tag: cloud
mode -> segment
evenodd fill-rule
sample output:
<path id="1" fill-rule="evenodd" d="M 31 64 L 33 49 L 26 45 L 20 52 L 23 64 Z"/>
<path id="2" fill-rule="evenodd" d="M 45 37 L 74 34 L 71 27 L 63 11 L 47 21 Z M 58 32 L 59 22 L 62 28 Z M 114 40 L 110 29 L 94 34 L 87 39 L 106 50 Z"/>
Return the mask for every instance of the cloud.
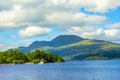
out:
<path id="1" fill-rule="evenodd" d="M 0 12 L 0 29 L 8 29 L 21 27 L 32 26 L 57 26 L 64 26 L 62 27 L 69 26 L 88 25 L 97 24 L 101 24 L 107 20 L 107 18 L 103 15 L 92 14 L 83 13 L 85 12 L 76 11 L 76 9 L 73 9 L 73 7 L 78 6 L 77 8 L 80 10 L 81 8 L 92 9 L 97 9 L 96 6 L 98 7 L 103 7 L 101 6 L 97 6 L 98 5 L 98 0 L 91 1 L 93 2 L 87 0 L 84 2 L 81 0 L 47 0 L 38 0 L 40 1 L 32 0 L 28 1 L 24 0 L 20 1 L 21 0 L 14 0 L 10 1 L 6 0 L 2 0 L 2 2 L 8 4 L 8 6 L 4 4 L 1 6 L 2 10 Z M 112 1 L 104 0 L 109 3 Z M 101 0 L 101 2 L 106 3 L 102 0 Z M 7 6 L 8 8 L 8 9 L 6 8 Z M 100 0 L 99 2 L 100 4 Z M 116 1 L 115 2 L 116 4 Z"/>
<path id="2" fill-rule="evenodd" d="M 28 40 L 21 40 L 19 41 L 15 44 L 11 44 L 0 42 L 0 51 L 6 51 L 10 49 L 15 49 L 21 46 L 25 46 L 23 47 L 27 46 L 26 47 L 30 45 L 33 41 L 31 40 L 26 39 Z"/>
<path id="3" fill-rule="evenodd" d="M 53 13 L 46 16 L 46 20 L 47 24 L 49 24 L 59 26 L 70 26 L 85 25 L 100 24 L 105 22 L 107 19 L 105 16 L 94 15 L 90 15 L 80 12 L 75 13 L 61 12 L 55 12 L 57 13 Z"/>
<path id="4" fill-rule="evenodd" d="M 48 28 L 45 28 L 37 26 L 30 26 L 28 27 L 24 30 L 20 30 L 19 32 L 19 36 L 23 38 L 25 38 L 35 36 L 43 35 L 48 33 L 52 30 Z"/>
<path id="5" fill-rule="evenodd" d="M 0 3 L 0 10 L 5 10 L 3 9 L 7 10 L 10 9 L 11 5 L 12 5 L 11 1 L 5 0 L 1 0 Z"/>
<path id="6" fill-rule="evenodd" d="M 107 40 L 112 41 L 120 43 L 119 39 L 120 41 L 120 35 L 119 37 L 120 33 L 120 22 L 116 22 L 116 23 L 107 24 L 106 26 L 107 30 L 105 30 L 105 35 L 106 35 L 105 39 L 109 39 Z"/>
<path id="7" fill-rule="evenodd" d="M 118 42 L 119 44 L 120 40 L 119 42 L 120 38 L 120 35 L 119 37 L 120 33 L 120 29 L 109 29 L 111 28 L 104 29 L 100 28 L 102 27 L 92 26 L 73 26 L 68 28 L 67 28 L 65 33 L 68 34 L 73 34 L 77 35 L 81 37 L 92 39 L 98 39 L 107 41 Z"/>
<path id="8" fill-rule="evenodd" d="M 33 25 L 37 23 L 37 21 L 41 21 L 42 19 L 42 15 L 40 15 L 40 13 L 38 9 L 31 8 L 29 9 L 23 8 L 23 6 L 21 5 L 13 5 L 13 8 L 10 10 L 0 12 L 0 29 L 4 29 L 9 28 L 7 29 L 11 28 L 15 28 L 20 27 Z"/>
<path id="9" fill-rule="evenodd" d="M 82 1 L 84 0 L 69 0 L 69 5 L 72 6 L 73 9 L 76 9 L 85 8 L 86 11 L 95 12 L 101 13 L 105 13 L 109 11 L 110 10 L 118 8 L 120 5 L 120 0 L 91 0 L 93 1 L 87 0 Z"/>
<path id="10" fill-rule="evenodd" d="M 88 31 L 86 32 L 90 32 L 96 29 L 91 26 L 72 26 L 72 27 L 65 29 L 68 31 L 66 32 L 73 33 L 82 33 Z"/>
<path id="11" fill-rule="evenodd" d="M 109 10 L 118 8 L 120 5 L 120 0 L 91 0 L 93 1 L 86 0 L 82 1 L 84 0 L 32 0 L 26 1 L 28 0 L 21 0 L 23 1 L 19 0 L 10 0 L 12 1 L 6 0 L 1 0 L 0 7 L 0 8 L 5 9 L 7 10 L 12 8 L 12 5 L 16 4 L 21 5 L 25 7 L 36 7 L 40 5 L 44 6 L 45 8 L 45 6 L 50 9 L 52 7 L 56 8 L 56 7 L 60 9 L 61 6 L 63 9 L 76 9 L 74 10 L 78 9 L 79 10 L 81 8 L 85 8 L 86 11 L 96 12 L 103 13 L 110 11 Z"/>
<path id="12" fill-rule="evenodd" d="M 11 7 L 15 4 L 20 5 L 27 7 L 34 6 L 38 4 L 39 4 L 45 0 L 32 0 L 26 1 L 28 0 L 21 0 L 23 1 L 19 0 L 9 0 L 11 1 L 7 0 L 1 0 L 0 7 L 2 10 L 9 10 L 13 8 Z"/>
<path id="13" fill-rule="evenodd" d="M 120 22 L 116 23 L 114 23 L 106 25 L 107 28 L 116 29 L 120 29 Z"/>
<path id="14" fill-rule="evenodd" d="M 120 35 L 119 37 L 120 33 L 120 30 L 118 29 L 107 29 L 109 30 L 105 30 L 105 35 L 103 39 L 104 40 L 111 41 L 116 43 L 120 43 L 119 39 L 120 41 Z"/>
<path id="15" fill-rule="evenodd" d="M 75 34 L 85 38 L 90 38 L 91 39 L 98 38 L 104 34 L 104 30 L 103 29 L 99 27 L 87 26 L 75 26 L 68 28 L 67 31 L 69 33 Z"/>
<path id="16" fill-rule="evenodd" d="M 113 30 L 116 29 L 118 29 L 120 25 L 120 23 L 115 23 L 106 25 L 107 29 L 103 29 L 103 27 L 97 27 L 100 25 L 105 25 L 104 23 L 108 22 L 109 18 L 107 17 L 105 13 L 109 12 L 110 10 L 114 10 L 120 7 L 120 0 L 91 0 L 93 1 L 87 0 L 44 0 L 10 0 L 12 1 L 6 0 L 1 0 L 0 5 L 0 30 L 10 29 L 19 28 L 25 28 L 25 30 L 20 30 L 19 32 L 19 36 L 23 38 L 36 36 L 41 35 L 43 35 L 49 33 L 53 27 L 57 27 L 57 29 L 66 28 L 67 28 L 67 32 L 70 34 L 71 33 L 79 35 L 84 37 L 93 38 L 97 39 L 95 38 L 105 39 L 109 37 L 110 37 L 109 40 L 113 38 L 118 31 Z M 82 9 L 86 10 L 84 11 L 80 10 Z M 92 14 L 88 12 L 92 12 L 94 14 Z M 111 35 L 112 32 L 115 35 Z M 96 14 L 96 13 L 100 13 L 101 14 Z M 94 26 L 97 25 L 99 25 L 98 26 Z M 64 29 L 63 33 L 65 31 Z"/>
<path id="17" fill-rule="evenodd" d="M 109 30 L 105 30 L 105 35 L 108 37 L 116 37 L 120 35 L 120 30 L 115 29 L 111 29 Z"/>
<path id="18" fill-rule="evenodd" d="M 22 39 L 24 40 L 19 40 L 17 45 L 19 45 L 19 47 L 22 46 L 27 47 L 31 44 L 33 44 L 31 43 L 35 41 L 34 40 L 26 39 Z"/>
<path id="19" fill-rule="evenodd" d="M 5 51 L 9 49 L 17 48 L 19 46 L 15 45 L 9 45 L 5 43 L 0 43 L 0 51 Z"/>
<path id="20" fill-rule="evenodd" d="M 103 29 L 99 28 L 94 31 L 81 33 L 83 34 L 80 35 L 83 36 L 87 38 L 99 38 L 99 36 L 103 35 Z"/>

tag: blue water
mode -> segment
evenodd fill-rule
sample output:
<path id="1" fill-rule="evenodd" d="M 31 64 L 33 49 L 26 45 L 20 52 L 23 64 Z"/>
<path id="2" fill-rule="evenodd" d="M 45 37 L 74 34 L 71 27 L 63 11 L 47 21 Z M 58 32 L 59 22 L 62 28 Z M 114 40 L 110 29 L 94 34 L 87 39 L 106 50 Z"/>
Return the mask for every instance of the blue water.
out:
<path id="1" fill-rule="evenodd" d="M 108 61 L 107 60 L 105 61 L 71 61 L 63 63 L 52 63 L 40 65 L 36 64 L 29 64 L 17 65 L 11 66 L 13 65 L 1 66 L 0 67 L 0 80 L 120 80 L 120 61 L 116 60 L 112 60 Z"/>

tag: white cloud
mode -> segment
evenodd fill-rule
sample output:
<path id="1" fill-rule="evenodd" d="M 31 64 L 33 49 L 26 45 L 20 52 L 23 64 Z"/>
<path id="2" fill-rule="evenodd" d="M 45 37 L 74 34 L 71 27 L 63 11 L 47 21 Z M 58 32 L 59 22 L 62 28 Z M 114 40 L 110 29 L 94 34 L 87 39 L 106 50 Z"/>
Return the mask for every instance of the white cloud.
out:
<path id="1" fill-rule="evenodd" d="M 89 9 L 87 8 L 93 9 L 95 9 L 94 8 L 99 10 L 99 8 L 97 7 L 103 7 L 103 3 L 104 5 L 106 1 L 108 3 L 114 2 L 114 1 L 110 0 L 111 1 L 105 0 L 101 0 L 102 6 L 99 6 L 100 5 L 101 5 L 99 0 L 99 5 L 98 4 L 98 0 L 91 1 L 87 0 L 83 2 L 82 0 L 38 0 L 40 1 L 32 0 L 27 1 L 25 0 L 12 0 L 11 2 L 7 0 L 2 0 L 2 2 L 10 5 L 7 5 L 3 4 L 5 8 L 6 7 L 10 8 L 9 9 L 3 8 L 3 9 L 0 13 L 0 29 L 13 28 L 29 26 L 34 26 L 32 25 L 41 26 L 50 26 L 48 25 L 57 26 L 73 26 L 93 24 L 102 24 L 107 18 L 105 16 L 95 15 L 96 14 L 92 15 L 86 13 L 80 12 L 76 12 L 76 10 L 71 8 L 76 7 L 80 10 L 80 8 L 84 8 Z M 115 1 L 115 4 L 116 4 L 117 2 Z M 105 9 L 104 7 L 103 9 Z"/>
<path id="2" fill-rule="evenodd" d="M 116 42 L 120 43 L 119 39 L 120 41 L 120 22 L 117 23 L 113 23 L 109 24 L 106 25 L 107 29 L 105 31 L 105 39 L 107 39 L 107 40 Z"/>
<path id="3" fill-rule="evenodd" d="M 0 3 L 0 9 L 2 9 L 3 11 L 3 9 L 7 10 L 11 7 L 12 3 L 11 1 L 5 0 L 1 0 Z"/>
<path id="4" fill-rule="evenodd" d="M 43 2 L 45 0 L 28 0 L 30 1 L 26 0 L 1 0 L 0 3 L 0 7 L 2 10 L 6 9 L 4 10 L 9 10 L 13 8 L 11 7 L 15 4 L 20 5 L 27 7 L 34 6 Z"/>
<path id="5" fill-rule="evenodd" d="M 55 12 L 57 13 L 53 13 L 51 14 L 46 16 L 46 21 L 47 19 L 48 24 L 56 25 L 60 26 L 58 25 L 63 26 L 69 25 L 67 26 L 71 25 L 73 25 L 77 24 L 75 25 L 81 24 L 81 22 L 86 15 L 87 14 L 81 13 L 77 13 L 73 14 L 75 13 L 61 12 Z"/>
<path id="6" fill-rule="evenodd" d="M 92 15 L 88 15 L 85 19 L 86 24 L 90 24 L 92 25 L 95 24 L 93 25 L 98 24 L 102 24 L 106 22 L 107 18 L 104 16 Z"/>
<path id="7" fill-rule="evenodd" d="M 53 13 L 51 14 L 46 16 L 46 22 L 49 24 L 59 26 L 70 26 L 85 25 L 100 24 L 105 22 L 107 19 L 105 16 L 93 15 L 88 15 L 84 13 L 80 12 L 76 13 L 60 12 L 55 12 L 57 13 Z"/>
<path id="8" fill-rule="evenodd" d="M 59 10 L 61 6 L 64 10 L 65 8 L 68 9 L 77 9 L 79 10 L 80 8 L 84 8 L 88 11 L 97 12 L 104 13 L 108 11 L 108 10 L 115 9 L 120 6 L 120 0 L 91 0 L 93 1 L 87 0 L 82 1 L 84 0 L 10 0 L 12 1 L 6 0 L 1 0 L 0 7 L 0 8 L 5 9 L 11 9 L 12 7 L 12 5 L 17 4 L 21 5 L 25 7 L 35 7 L 39 5 L 43 5 L 48 7 L 50 9 L 49 7 L 51 6 L 54 7 L 59 7 Z"/>
<path id="9" fill-rule="evenodd" d="M 7 51 L 9 49 L 17 48 L 19 46 L 15 45 L 9 45 L 4 43 L 0 43 L 0 51 Z"/>
<path id="10" fill-rule="evenodd" d="M 67 0 L 46 0 L 46 3 L 53 5 L 62 5 L 67 3 Z"/>
<path id="11" fill-rule="evenodd" d="M 107 29 L 109 30 L 105 30 L 105 35 L 103 39 L 104 40 L 111 41 L 116 43 L 120 43 L 119 39 L 120 41 L 120 35 L 119 37 L 120 33 L 120 30 L 118 29 Z"/>
<path id="12" fill-rule="evenodd" d="M 120 35 L 120 30 L 115 29 L 111 29 L 109 30 L 105 30 L 105 35 L 108 37 L 116 37 Z"/>
<path id="13" fill-rule="evenodd" d="M 67 32 L 70 33 L 75 34 L 85 38 L 89 38 L 92 39 L 97 38 L 103 35 L 104 34 L 104 30 L 102 28 L 90 26 L 80 26 L 82 27 L 78 26 L 74 26 L 69 28 L 68 27 Z"/>
<path id="14" fill-rule="evenodd" d="M 109 11 L 109 10 L 118 8 L 120 5 L 120 0 L 91 0 L 93 1 L 87 0 L 82 1 L 84 0 L 69 0 L 69 5 L 72 6 L 73 9 L 79 9 L 83 7 L 84 8 L 88 11 L 95 12 L 104 13 Z"/>
<path id="15" fill-rule="evenodd" d="M 91 26 L 73 26 L 69 28 L 67 28 L 67 32 L 72 33 L 82 33 L 88 31 L 86 32 L 90 32 L 94 30 L 95 29 Z"/>
<path id="16" fill-rule="evenodd" d="M 103 35 L 103 29 L 98 28 L 98 29 L 95 30 L 90 32 L 85 32 L 80 35 L 86 38 L 91 38 L 89 39 L 93 38 L 91 39 L 97 38 L 98 38 L 98 37 Z"/>
<path id="17" fill-rule="evenodd" d="M 87 0 L 45 0 L 10 0 L 12 1 L 6 0 L 1 0 L 0 3 L 0 30 L 15 28 L 21 27 L 27 27 L 26 29 L 24 30 L 20 30 L 19 32 L 19 36 L 22 37 L 29 37 L 46 34 L 47 33 L 51 31 L 49 28 L 46 28 L 43 26 L 52 27 L 62 28 L 61 27 L 69 28 L 68 32 L 74 33 L 85 37 L 94 38 L 112 37 L 116 35 L 118 32 L 113 30 L 113 29 L 117 29 L 120 27 L 120 23 L 116 23 L 107 25 L 107 29 L 105 31 L 102 27 L 94 28 L 93 25 L 104 24 L 108 19 L 105 14 L 100 15 L 95 13 L 107 13 L 110 9 L 111 10 L 118 9 L 116 8 L 120 7 L 120 0 L 91 0 L 93 1 Z M 80 10 L 84 8 L 87 12 L 88 11 L 92 12 L 96 14 L 91 14 L 90 14 L 86 12 L 81 12 Z M 31 26 L 34 27 L 34 28 L 35 29 L 31 28 Z M 29 27 L 26 26 L 30 26 L 30 27 Z M 74 27 L 69 27 L 72 26 Z M 41 27 L 42 26 L 44 27 Z"/>
<path id="18" fill-rule="evenodd" d="M 100 40 L 98 39 L 102 40 L 116 42 L 120 43 L 119 41 L 120 39 L 120 35 L 119 37 L 120 33 L 120 29 L 112 29 L 106 28 L 108 29 L 103 29 L 100 27 L 96 27 L 98 26 L 94 27 L 96 26 L 73 26 L 69 28 L 67 28 L 65 33 L 68 34 L 73 34 L 86 38 L 92 39 L 96 39 Z"/>
<path id="19" fill-rule="evenodd" d="M 24 30 L 20 30 L 19 32 L 19 36 L 24 38 L 29 37 L 43 35 L 48 33 L 52 30 L 51 29 L 42 27 L 34 26 L 30 26 L 28 27 Z"/>
<path id="20" fill-rule="evenodd" d="M 22 7 L 24 6 L 21 5 L 13 5 L 13 6 L 12 10 L 9 10 L 0 12 L 0 29 L 10 28 L 14 28 L 18 27 L 27 26 L 35 24 L 37 24 L 37 22 L 42 20 L 42 15 L 43 17 L 42 12 L 40 15 L 40 11 L 37 9 L 32 8 L 28 9 Z"/>
<path id="21" fill-rule="evenodd" d="M 106 25 L 107 28 L 118 29 L 120 29 L 120 22 L 116 23 L 114 23 Z"/>
<path id="22" fill-rule="evenodd" d="M 23 14 L 20 15 L 20 13 L 24 12 L 22 10 L 22 6 L 18 5 L 14 5 L 13 8 L 13 10 L 5 11 L 0 12 L 0 23 L 11 22 L 12 20 L 12 22 L 16 20 L 16 21 L 19 20 L 15 17 L 20 16 Z"/>
<path id="23" fill-rule="evenodd" d="M 28 0 L 30 1 L 26 0 L 21 0 L 23 1 L 19 0 L 10 0 L 14 3 L 18 3 L 23 4 L 36 2 L 35 0 Z"/>
<path id="24" fill-rule="evenodd" d="M 31 43 L 35 41 L 33 40 L 28 39 L 25 39 L 18 41 L 18 44 L 16 44 L 20 46 L 18 47 L 22 46 L 27 47 L 31 44 L 33 44 Z"/>

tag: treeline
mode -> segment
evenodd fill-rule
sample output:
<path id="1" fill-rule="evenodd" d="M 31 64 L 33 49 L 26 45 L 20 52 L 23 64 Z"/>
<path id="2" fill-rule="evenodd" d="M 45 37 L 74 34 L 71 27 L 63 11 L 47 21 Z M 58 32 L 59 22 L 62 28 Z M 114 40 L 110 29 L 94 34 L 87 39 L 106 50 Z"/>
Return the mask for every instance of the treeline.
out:
<path id="1" fill-rule="evenodd" d="M 64 62 L 64 59 L 60 57 L 56 54 L 47 53 L 43 51 L 36 49 L 38 50 L 34 50 L 36 51 L 30 53 L 26 53 L 26 54 L 21 52 L 17 50 L 13 50 L 2 52 L 0 52 L 0 64 L 16 64 L 31 63 L 37 63 L 41 62 L 41 61 L 46 63 L 55 62 Z"/>

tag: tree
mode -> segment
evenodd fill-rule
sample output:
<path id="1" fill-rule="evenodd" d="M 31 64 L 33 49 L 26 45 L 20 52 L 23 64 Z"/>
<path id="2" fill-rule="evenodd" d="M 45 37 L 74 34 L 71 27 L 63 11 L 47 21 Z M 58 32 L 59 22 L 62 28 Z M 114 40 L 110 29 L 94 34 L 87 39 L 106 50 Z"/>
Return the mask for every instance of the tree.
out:
<path id="1" fill-rule="evenodd" d="M 26 62 L 30 62 L 37 63 L 41 62 L 41 61 L 46 63 L 47 62 L 63 62 L 64 60 L 62 58 L 55 54 L 49 53 L 43 52 L 45 51 L 41 51 L 38 49 L 36 50 L 31 53 L 27 53 L 27 54 L 21 52 L 15 49 L 15 50 L 6 51 L 2 52 L 0 52 L 0 64 L 8 63 L 6 64 L 10 63 L 17 64 L 21 64 Z"/>

